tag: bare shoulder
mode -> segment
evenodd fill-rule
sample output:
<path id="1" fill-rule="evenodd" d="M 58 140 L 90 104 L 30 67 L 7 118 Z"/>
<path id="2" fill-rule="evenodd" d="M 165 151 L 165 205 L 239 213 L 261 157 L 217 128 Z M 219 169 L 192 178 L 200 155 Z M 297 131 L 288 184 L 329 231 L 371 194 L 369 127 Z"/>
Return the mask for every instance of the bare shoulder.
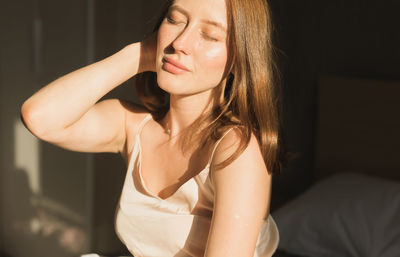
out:
<path id="1" fill-rule="evenodd" d="M 241 193 L 247 191 L 248 196 L 256 192 L 257 191 L 256 195 L 261 197 L 258 201 L 264 201 L 269 200 L 263 197 L 267 195 L 271 185 L 271 176 L 268 172 L 256 137 L 252 134 L 249 144 L 241 154 L 231 163 L 222 169 L 216 170 L 212 170 L 211 175 L 217 193 L 227 194 L 227 197 L 239 197 L 233 192 L 237 192 L 237 188 L 241 188 Z M 216 164 L 221 163 L 229 157 L 236 151 L 240 144 L 241 135 L 238 129 L 233 129 L 221 140 L 215 151 L 211 164 L 211 168 Z"/>
<path id="2" fill-rule="evenodd" d="M 143 106 L 138 104 L 131 101 L 118 99 L 120 103 L 126 114 L 126 120 L 133 123 L 131 125 L 135 126 L 135 124 L 137 125 L 142 121 L 145 116 L 149 114 L 148 110 Z"/>
<path id="3" fill-rule="evenodd" d="M 207 246 L 207 252 L 205 256 L 253 256 L 254 250 L 261 226 L 269 211 L 271 180 L 271 176 L 267 171 L 258 142 L 255 136 L 251 135 L 250 142 L 243 152 L 230 164 L 220 169 L 213 169 L 214 165 L 222 162 L 232 155 L 236 151 L 240 144 L 241 134 L 237 129 L 233 129 L 221 140 L 216 149 L 211 164 L 211 177 L 214 189 L 214 209 L 212 223 Z M 224 249 L 221 245 L 227 246 Z"/>
<path id="4" fill-rule="evenodd" d="M 140 105 L 130 101 L 124 100 L 118 100 L 125 113 L 125 134 L 126 140 L 124 150 L 121 154 L 125 160 L 126 159 L 134 142 L 134 137 L 138 131 L 139 125 L 143 120 L 149 113 L 147 109 Z"/>
<path id="5" fill-rule="evenodd" d="M 252 134 L 248 145 L 242 153 L 231 163 L 222 169 L 212 170 L 211 175 L 217 197 L 223 201 L 234 202 L 240 206 L 238 198 L 250 198 L 261 206 L 269 202 L 272 176 L 268 172 L 256 136 Z M 211 165 L 221 163 L 229 157 L 236 151 L 240 144 L 241 135 L 239 129 L 233 129 L 222 139 L 216 149 Z M 241 199 L 245 202 L 247 200 Z"/>
<path id="6" fill-rule="evenodd" d="M 249 143 L 245 149 L 231 165 L 227 165 L 233 167 L 246 165 L 244 166 L 250 167 L 257 167 L 258 170 L 262 169 L 267 172 L 263 157 L 259 146 L 258 141 L 255 135 L 251 133 L 251 137 Z M 221 163 L 232 155 L 236 151 L 240 144 L 241 138 L 241 134 L 239 129 L 235 128 L 228 132 L 222 139 L 217 146 L 213 157 L 212 164 L 216 164 Z"/>
<path id="7" fill-rule="evenodd" d="M 130 129 L 134 129 L 143 119 L 149 112 L 142 106 L 133 102 L 126 100 L 119 99 L 113 98 L 115 99 L 109 99 L 101 101 L 97 104 L 97 108 L 104 109 L 101 111 L 108 112 L 111 114 L 118 115 L 123 115 L 125 120 L 126 126 L 130 126 Z"/>

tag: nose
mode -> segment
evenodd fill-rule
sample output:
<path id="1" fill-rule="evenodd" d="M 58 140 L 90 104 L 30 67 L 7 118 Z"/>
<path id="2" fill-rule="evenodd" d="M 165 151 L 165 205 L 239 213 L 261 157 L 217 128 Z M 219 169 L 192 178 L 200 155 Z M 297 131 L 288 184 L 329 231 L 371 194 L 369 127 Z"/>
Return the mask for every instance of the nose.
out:
<path id="1" fill-rule="evenodd" d="M 185 27 L 177 36 L 172 43 L 172 47 L 177 51 L 181 52 L 187 55 L 190 54 L 192 50 L 195 43 L 195 37 L 194 28 L 192 27 Z"/>

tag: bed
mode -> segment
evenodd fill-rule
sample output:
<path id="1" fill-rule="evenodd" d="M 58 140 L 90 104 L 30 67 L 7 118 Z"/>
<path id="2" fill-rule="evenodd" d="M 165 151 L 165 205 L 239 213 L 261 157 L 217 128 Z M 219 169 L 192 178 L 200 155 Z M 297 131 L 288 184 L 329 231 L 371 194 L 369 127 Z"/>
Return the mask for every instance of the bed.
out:
<path id="1" fill-rule="evenodd" d="M 314 178 L 312 186 L 271 213 L 280 231 L 280 243 L 274 257 L 295 257 L 299 256 L 318 257 L 400 257 L 400 98 L 400 82 L 385 81 L 350 78 L 327 77 L 321 78 L 318 84 L 318 97 L 315 142 Z"/>

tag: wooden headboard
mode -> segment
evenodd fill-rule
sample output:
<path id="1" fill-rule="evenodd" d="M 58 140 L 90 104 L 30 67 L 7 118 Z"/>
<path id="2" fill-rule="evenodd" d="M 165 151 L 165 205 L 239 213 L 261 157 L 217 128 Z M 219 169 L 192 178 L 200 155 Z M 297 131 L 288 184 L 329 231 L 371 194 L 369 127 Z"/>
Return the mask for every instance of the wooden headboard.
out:
<path id="1" fill-rule="evenodd" d="M 381 81 L 352 78 L 326 78 L 320 78 L 318 89 L 318 95 L 315 150 L 315 179 L 318 180 L 334 173 L 341 172 L 359 172 L 400 181 L 400 82 Z"/>

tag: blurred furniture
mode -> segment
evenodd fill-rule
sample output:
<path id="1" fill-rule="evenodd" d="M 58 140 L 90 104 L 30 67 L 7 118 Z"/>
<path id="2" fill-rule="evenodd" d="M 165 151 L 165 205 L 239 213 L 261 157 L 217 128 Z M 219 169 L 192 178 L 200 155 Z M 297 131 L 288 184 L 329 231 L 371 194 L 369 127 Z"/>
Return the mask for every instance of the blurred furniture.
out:
<path id="1" fill-rule="evenodd" d="M 280 244 L 274 257 L 299 256 L 318 257 L 322 256 L 387 257 L 398 257 L 400 252 L 400 117 L 400 82 L 370 80 L 354 78 L 321 78 L 318 88 L 318 103 L 317 110 L 314 181 L 310 188 L 274 211 L 272 215 L 278 226 L 280 233 Z"/>

